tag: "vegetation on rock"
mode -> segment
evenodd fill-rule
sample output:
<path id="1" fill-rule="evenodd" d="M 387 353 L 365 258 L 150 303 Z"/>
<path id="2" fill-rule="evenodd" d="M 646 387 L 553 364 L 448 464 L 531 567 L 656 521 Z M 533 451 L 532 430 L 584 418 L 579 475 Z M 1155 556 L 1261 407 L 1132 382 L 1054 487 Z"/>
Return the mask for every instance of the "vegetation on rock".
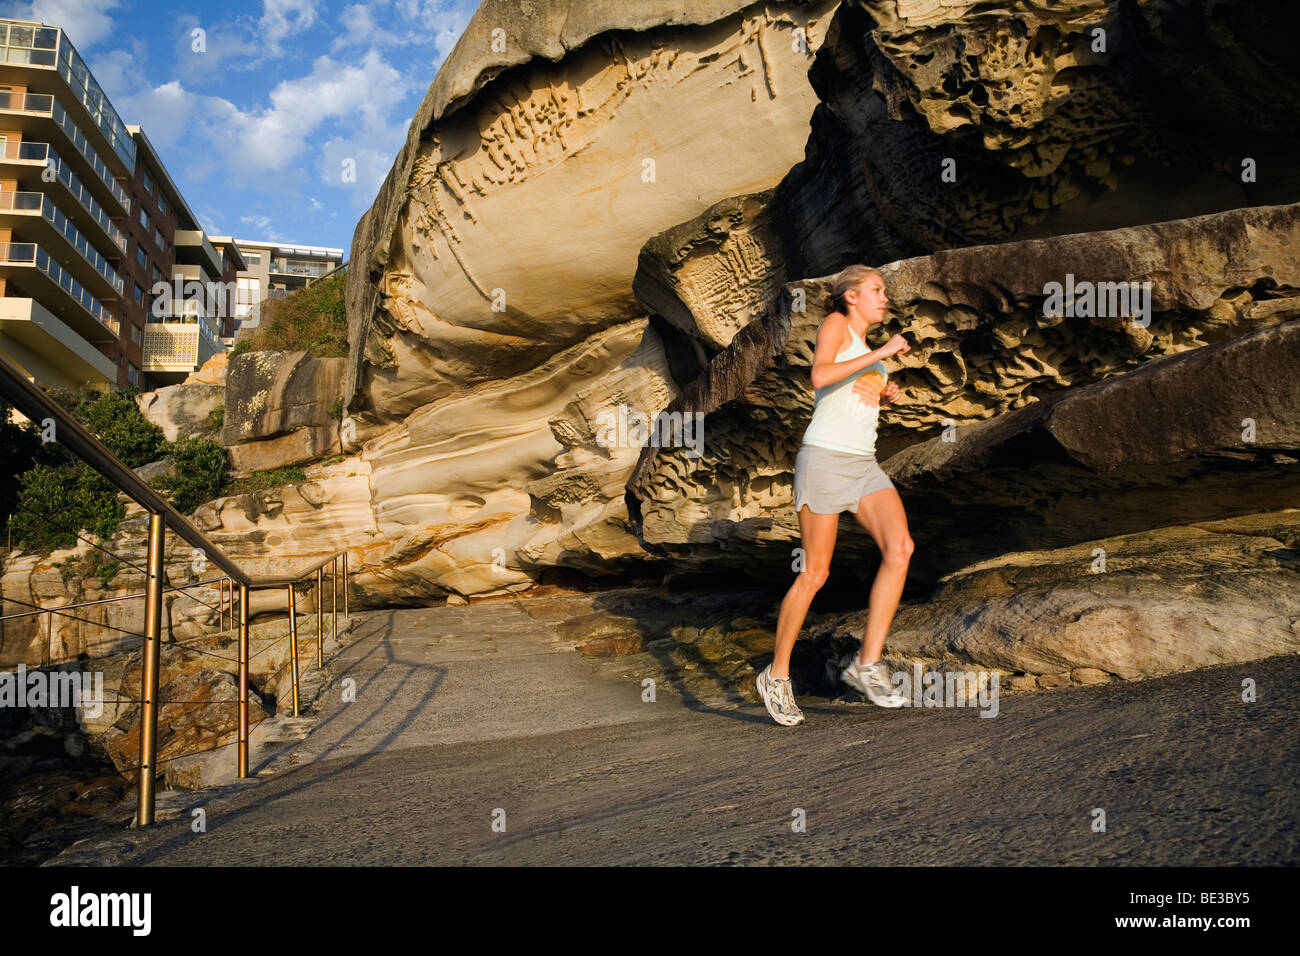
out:
<path id="1" fill-rule="evenodd" d="M 305 350 L 319 358 L 348 356 L 348 343 L 345 299 L 346 267 L 281 298 L 268 300 L 261 305 L 261 320 L 251 336 L 238 342 L 232 354 L 241 354 L 246 351 L 281 350 Z"/>

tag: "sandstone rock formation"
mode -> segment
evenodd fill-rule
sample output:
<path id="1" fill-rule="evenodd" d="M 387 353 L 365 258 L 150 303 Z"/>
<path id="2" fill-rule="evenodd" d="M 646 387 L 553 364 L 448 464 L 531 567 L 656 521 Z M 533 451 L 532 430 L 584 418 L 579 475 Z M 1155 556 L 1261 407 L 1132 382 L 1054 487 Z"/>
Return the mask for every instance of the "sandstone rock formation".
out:
<path id="1" fill-rule="evenodd" d="M 338 447 L 338 423 L 334 408 L 341 407 L 339 389 L 344 360 L 335 358 L 318 358 L 305 351 L 267 351 L 247 352 L 230 359 L 225 386 L 226 407 L 221 441 L 228 446 L 232 473 L 241 474 L 295 465 L 321 458 Z"/>
<path id="2" fill-rule="evenodd" d="M 199 369 L 187 376 L 182 384 L 224 385 L 228 367 L 229 353 L 226 349 L 216 353 L 203 364 Z"/>
<path id="3" fill-rule="evenodd" d="M 137 395 L 137 403 L 144 418 L 161 428 L 167 441 L 175 442 L 191 437 L 217 438 L 221 430 L 213 425 L 212 413 L 225 402 L 225 389 L 222 385 L 180 383 Z"/>
<path id="4" fill-rule="evenodd" d="M 449 589 L 470 595 L 530 586 L 548 566 L 603 567 L 610 559 L 644 560 L 646 555 L 625 527 L 622 488 L 636 449 L 603 447 L 592 440 L 596 416 L 623 403 L 653 414 L 675 394 L 674 379 L 631 283 L 644 239 L 728 196 L 774 186 L 801 156 L 814 99 L 806 74 L 836 3 L 820 1 L 746 6 L 740 2 L 655 3 L 606 7 L 538 4 L 522 20 L 516 3 L 484 2 L 440 73 L 410 127 L 410 135 L 374 205 L 358 227 L 349 269 L 348 306 L 352 352 L 344 384 L 348 413 L 372 477 L 372 504 L 386 550 L 368 553 L 388 579 L 423 581 L 430 597 Z M 505 30 L 505 50 L 493 53 L 492 30 Z"/>
<path id="5" fill-rule="evenodd" d="M 1290 203 L 1300 194 L 1300 171 L 1292 161 L 1300 79 L 1283 37 L 1300 25 L 1300 11 L 1286 3 L 1072 0 L 1046 4 L 1022 0 L 994 3 L 953 0 L 863 0 L 842 4 L 809 77 L 819 97 L 805 160 L 780 185 L 767 218 L 780 235 L 787 280 L 830 273 L 855 260 L 878 264 L 944 248 L 1158 222 L 1251 205 Z"/>
<path id="6" fill-rule="evenodd" d="M 1235 80 L 1250 76 L 1282 91 L 1294 83 L 1268 34 L 1289 16 L 1281 7 L 1219 21 L 1167 1 L 1131 13 L 1103 0 L 988 6 L 879 2 L 835 4 L 643 6 L 636 12 L 536 7 L 521 24 L 513 4 L 484 3 L 412 121 L 408 141 L 354 239 L 348 290 L 351 353 L 343 387 L 359 453 L 370 468 L 375 535 L 365 557 L 378 587 L 403 595 L 480 594 L 528 587 L 554 564 L 622 575 L 665 554 L 659 546 L 694 534 L 699 558 L 724 553 L 779 508 L 787 459 L 812 396 L 802 382 L 746 409 L 777 435 L 725 463 L 680 461 L 696 478 L 643 491 L 650 496 L 696 495 L 680 508 L 724 519 L 636 542 L 616 492 L 630 456 L 596 442 L 597 419 L 624 407 L 653 419 L 787 286 L 831 273 L 848 261 L 898 259 L 891 277 L 899 320 L 923 337 L 898 379 L 911 399 L 882 436 L 882 455 L 929 436 L 943 421 L 974 422 L 1173 352 L 1206 344 L 1287 316 L 1286 281 L 1269 270 L 1289 267 L 1290 215 L 1144 225 L 1153 221 L 1293 198 L 1294 175 L 1279 160 L 1295 104 L 1281 94 L 1272 115 L 1246 114 Z M 1153 282 L 1154 325 L 1044 320 L 1041 283 L 1072 271 L 1085 279 Z M 1213 36 L 1210 117 L 1199 116 L 1201 130 L 1251 130 L 1253 161 L 1271 173 L 1243 183 L 1238 166 L 1181 124 L 1179 109 L 1151 112 L 1181 90 L 1168 65 Z M 1134 224 L 1134 231 L 1042 239 L 1046 244 L 940 250 L 944 247 Z M 564 387 L 582 393 L 585 425 L 560 412 Z M 1174 169 L 1187 188 L 1150 188 Z M 710 432 L 722 438 L 723 416 L 709 415 Z M 955 159 L 955 180 L 943 180 L 945 157 Z M 504 30 L 504 50 L 490 44 L 493 28 Z"/>

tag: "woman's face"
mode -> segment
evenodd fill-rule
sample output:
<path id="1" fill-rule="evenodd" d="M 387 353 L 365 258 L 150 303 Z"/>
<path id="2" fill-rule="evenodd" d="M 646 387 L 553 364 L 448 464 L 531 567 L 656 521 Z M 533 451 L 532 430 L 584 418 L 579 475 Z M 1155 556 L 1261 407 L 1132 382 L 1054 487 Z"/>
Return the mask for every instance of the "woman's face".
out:
<path id="1" fill-rule="evenodd" d="M 868 325 L 883 322 L 888 302 L 883 280 L 879 276 L 870 275 L 857 286 L 846 293 L 846 299 L 851 309 L 855 309 Z"/>

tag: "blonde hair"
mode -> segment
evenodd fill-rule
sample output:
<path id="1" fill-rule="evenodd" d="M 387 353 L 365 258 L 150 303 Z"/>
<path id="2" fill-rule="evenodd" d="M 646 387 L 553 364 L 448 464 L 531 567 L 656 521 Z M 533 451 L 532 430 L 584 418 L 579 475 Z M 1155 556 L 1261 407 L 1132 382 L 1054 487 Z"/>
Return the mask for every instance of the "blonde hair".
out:
<path id="1" fill-rule="evenodd" d="M 827 312 L 838 311 L 847 315 L 848 307 L 845 297 L 846 292 L 857 287 L 861 282 L 871 276 L 877 276 L 884 282 L 884 276 L 875 268 L 859 264 L 855 264 L 846 267 L 839 273 L 827 298 L 826 307 Z"/>

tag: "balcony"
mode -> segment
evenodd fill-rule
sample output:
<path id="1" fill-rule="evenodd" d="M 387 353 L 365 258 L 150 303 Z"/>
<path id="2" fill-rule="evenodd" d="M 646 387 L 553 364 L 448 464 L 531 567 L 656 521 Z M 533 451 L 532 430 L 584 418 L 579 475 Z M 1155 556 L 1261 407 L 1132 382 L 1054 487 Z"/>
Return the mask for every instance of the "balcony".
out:
<path id="1" fill-rule="evenodd" d="M 220 281 L 223 273 L 223 259 L 201 230 L 177 230 L 174 235 L 174 241 L 176 262 L 191 265 L 198 265 L 214 279 Z"/>
<path id="2" fill-rule="evenodd" d="M 10 220 L 11 227 L 18 227 L 22 233 L 30 233 L 53 249 L 58 248 L 59 239 L 64 240 L 78 252 L 87 269 L 81 277 L 92 284 L 92 291 L 105 297 L 121 296 L 124 285 L 123 280 L 102 256 L 76 228 L 68 218 L 45 194 L 36 192 L 0 192 L 0 222 L 10 215 L 30 220 L 24 223 L 19 220 Z"/>
<path id="3" fill-rule="evenodd" d="M 338 263 L 330 261 L 322 262 L 312 262 L 293 260 L 281 258 L 272 258 L 269 265 L 269 271 L 272 275 L 296 277 L 304 277 L 310 279 L 318 278 L 332 271 L 338 267 Z"/>
<path id="4" fill-rule="evenodd" d="M 45 385 L 73 386 L 87 382 L 110 385 L 115 384 L 118 370 L 116 364 L 38 302 L 30 298 L 9 295 L 0 297 L 0 338 L 3 342 L 3 350 L 29 374 Z"/>
<path id="5" fill-rule="evenodd" d="M 104 306 L 45 250 L 35 243 L 0 242 L 0 277 L 6 280 L 6 295 L 17 294 L 35 299 L 84 338 L 90 341 L 116 341 L 120 336 L 120 324 Z"/>
<path id="6" fill-rule="evenodd" d="M 74 210 L 73 217 L 83 229 L 97 230 L 124 255 L 127 241 L 125 235 L 67 164 L 48 143 L 36 141 L 7 142 L 0 151 L 0 164 L 15 166 L 14 176 L 20 187 L 48 183 L 46 168 L 53 171 L 55 180 L 63 186 L 75 201 L 79 211 Z"/>
<path id="7" fill-rule="evenodd" d="M 123 186 L 118 182 L 84 133 L 75 123 L 52 94 L 16 93 L 0 92 L 0 117 L 23 133 L 25 139 L 32 133 L 38 138 L 49 134 L 51 124 L 59 129 L 74 148 L 82 172 L 107 192 L 101 198 L 116 203 L 123 216 L 130 211 L 129 198 Z"/>
<path id="8" fill-rule="evenodd" d="M 169 377 L 187 375 L 200 367 L 215 354 L 223 349 L 218 333 L 207 318 L 192 314 L 172 317 L 160 322 L 152 320 L 145 325 L 142 370 L 165 380 Z M 187 307 L 198 303 L 186 303 Z"/>
<path id="9" fill-rule="evenodd" d="M 109 100 L 63 31 L 55 28 L 13 22 L 0 25 L 0 83 L 15 81 L 27 87 L 41 86 L 48 90 L 53 85 L 53 77 L 48 81 L 41 79 L 42 74 L 56 74 L 105 145 L 119 156 L 128 171 L 134 170 L 136 156 L 135 144 Z"/>

